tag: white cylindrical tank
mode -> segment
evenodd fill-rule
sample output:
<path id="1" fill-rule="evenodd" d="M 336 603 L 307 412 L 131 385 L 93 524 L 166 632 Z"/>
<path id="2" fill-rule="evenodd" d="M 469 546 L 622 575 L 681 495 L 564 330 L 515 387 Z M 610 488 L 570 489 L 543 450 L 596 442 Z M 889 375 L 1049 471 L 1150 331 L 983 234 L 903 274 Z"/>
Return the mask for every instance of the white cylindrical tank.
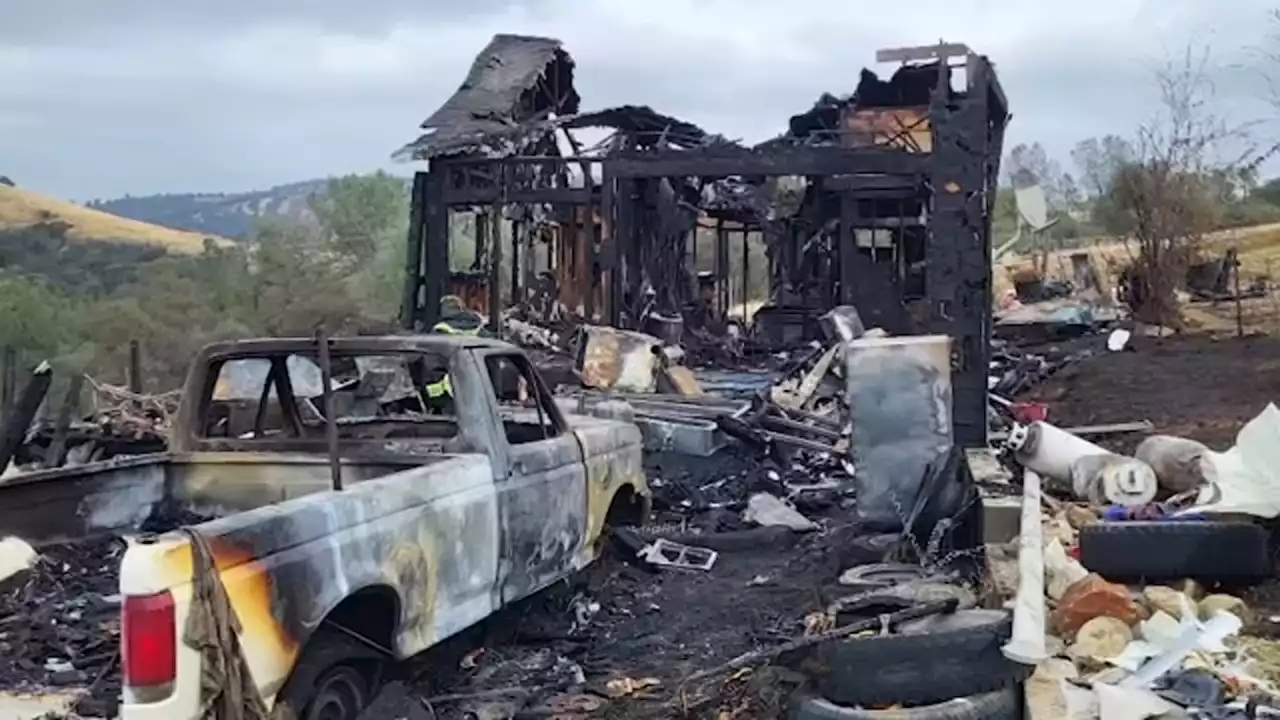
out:
<path id="1" fill-rule="evenodd" d="M 1010 433 L 1007 443 L 1017 461 L 1024 467 L 1042 476 L 1060 483 L 1069 483 L 1072 478 L 1072 465 L 1081 458 L 1098 455 L 1111 455 L 1110 451 L 1075 435 L 1043 421 L 1037 421 L 1026 425 L 1016 425 Z"/>
<path id="2" fill-rule="evenodd" d="M 1009 435 L 1008 445 L 1020 465 L 1060 485 L 1068 485 L 1077 498 L 1094 503 L 1113 503 L 1123 505 L 1140 505 L 1153 501 L 1158 485 L 1154 470 L 1142 461 L 1113 453 L 1093 443 L 1045 422 L 1038 421 L 1027 425 L 1017 425 Z"/>

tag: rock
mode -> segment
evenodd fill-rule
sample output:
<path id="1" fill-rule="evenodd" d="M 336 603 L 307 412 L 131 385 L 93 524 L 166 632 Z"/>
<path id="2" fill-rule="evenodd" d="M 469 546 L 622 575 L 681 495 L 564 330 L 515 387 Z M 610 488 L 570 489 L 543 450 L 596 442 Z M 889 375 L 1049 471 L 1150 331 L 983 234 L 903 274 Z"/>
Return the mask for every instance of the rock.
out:
<path id="1" fill-rule="evenodd" d="M 1064 514 L 1060 514 L 1043 523 L 1043 538 L 1046 545 L 1056 539 L 1065 547 L 1074 547 L 1078 542 L 1078 532 L 1068 521 Z"/>
<path id="2" fill-rule="evenodd" d="M 1167 647 L 1175 642 L 1181 634 L 1183 629 L 1179 621 L 1166 612 L 1157 610 L 1150 617 L 1139 624 L 1137 634 L 1145 641 L 1155 647 Z"/>
<path id="3" fill-rule="evenodd" d="M 1025 684 L 1026 720 L 1059 720 L 1066 717 L 1066 702 L 1062 692 L 1063 681 L 1077 678 L 1079 674 L 1074 664 L 1067 660 L 1052 658 L 1039 664 L 1035 671 Z"/>
<path id="4" fill-rule="evenodd" d="M 1178 589 L 1193 601 L 1198 603 L 1205 595 L 1205 589 L 1200 583 L 1192 579 L 1185 579 L 1179 585 Z"/>
<path id="5" fill-rule="evenodd" d="M 1077 530 L 1089 525 L 1099 522 L 1100 518 L 1094 511 L 1087 507 L 1079 505 L 1068 505 L 1063 514 L 1070 526 Z"/>
<path id="6" fill-rule="evenodd" d="M 1149 464 L 1155 472 L 1161 487 L 1175 493 L 1181 493 L 1198 488 L 1206 482 L 1204 459 L 1211 451 L 1207 446 L 1194 440 L 1164 435 L 1152 435 L 1144 439 L 1136 448 L 1134 457 Z"/>
<path id="7" fill-rule="evenodd" d="M 1194 608 L 1196 603 L 1183 593 L 1167 586 L 1148 586 L 1142 590 L 1143 601 L 1153 613 L 1157 611 L 1163 612 L 1176 619 L 1182 619 L 1184 608 Z"/>
<path id="8" fill-rule="evenodd" d="M 1019 581 L 1019 570 L 1015 543 L 1011 543 L 1012 547 L 1001 545 L 987 545 L 987 556 L 990 582 L 998 596 L 1003 599 L 1013 597 L 1016 593 Z"/>
<path id="9" fill-rule="evenodd" d="M 1088 575 L 1088 571 L 1077 561 L 1066 554 L 1064 547 L 1056 538 L 1046 544 L 1043 555 L 1044 567 L 1046 578 L 1045 591 L 1048 597 L 1054 600 L 1060 600 L 1070 586 L 1083 579 Z"/>
<path id="10" fill-rule="evenodd" d="M 1197 608 L 1200 619 L 1206 621 L 1213 617 L 1218 611 L 1226 611 L 1235 615 L 1247 624 L 1253 622 L 1253 613 L 1242 599 L 1228 594 L 1211 594 L 1202 599 Z"/>
<path id="11" fill-rule="evenodd" d="M 1067 653 L 1072 659 L 1086 662 L 1095 665 L 1100 665 L 1119 656 L 1133 639 L 1132 629 L 1123 621 L 1114 617 L 1100 616 L 1087 621 L 1077 632 L 1075 643 L 1068 648 Z"/>
<path id="12" fill-rule="evenodd" d="M 1108 582 L 1094 572 L 1070 586 L 1066 591 L 1051 615 L 1052 624 L 1064 639 L 1071 640 L 1083 625 L 1094 618 L 1104 616 L 1117 618 L 1130 627 L 1141 618 L 1139 607 L 1124 586 Z"/>
<path id="13" fill-rule="evenodd" d="M 1046 631 L 1045 641 L 1046 655 L 1050 657 L 1058 657 L 1065 654 L 1067 647 L 1066 643 L 1061 638 Z"/>

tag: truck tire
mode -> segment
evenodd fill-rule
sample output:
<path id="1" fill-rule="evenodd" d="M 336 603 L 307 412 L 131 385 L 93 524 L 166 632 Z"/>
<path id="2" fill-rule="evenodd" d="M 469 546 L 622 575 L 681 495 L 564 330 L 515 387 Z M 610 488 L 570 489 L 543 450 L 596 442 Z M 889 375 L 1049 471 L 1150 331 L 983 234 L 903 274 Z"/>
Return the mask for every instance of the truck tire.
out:
<path id="1" fill-rule="evenodd" d="M 1021 686 L 1013 686 L 999 691 L 948 700 L 937 704 L 904 708 L 881 710 L 853 708 L 835 704 L 826 699 L 812 696 L 801 696 L 792 705 L 791 720 L 1021 720 L 1023 696 Z"/>
<path id="2" fill-rule="evenodd" d="M 972 609 L 929 617 L 903 624 L 894 634 L 821 643 L 801 667 L 814 675 L 816 689 L 823 696 L 841 705 L 855 706 L 904 704 L 923 705 L 1004 689 L 1019 684 L 1030 675 L 1031 669 L 1007 659 L 1000 650 L 1012 633 L 1011 613 L 1000 610 Z"/>
<path id="3" fill-rule="evenodd" d="M 312 635 L 279 696 L 297 720 L 356 720 L 373 701 L 381 686 L 383 655 L 343 633 L 322 627 Z"/>
<path id="4" fill-rule="evenodd" d="M 1080 562 L 1087 569 L 1111 580 L 1170 579 L 1191 578 L 1216 582 L 1248 583 L 1271 577 L 1272 564 L 1268 547 L 1268 533 L 1263 527 L 1249 522 L 1215 522 L 1188 520 L 1165 521 L 1132 521 L 1095 523 L 1082 528 L 1080 534 Z"/>

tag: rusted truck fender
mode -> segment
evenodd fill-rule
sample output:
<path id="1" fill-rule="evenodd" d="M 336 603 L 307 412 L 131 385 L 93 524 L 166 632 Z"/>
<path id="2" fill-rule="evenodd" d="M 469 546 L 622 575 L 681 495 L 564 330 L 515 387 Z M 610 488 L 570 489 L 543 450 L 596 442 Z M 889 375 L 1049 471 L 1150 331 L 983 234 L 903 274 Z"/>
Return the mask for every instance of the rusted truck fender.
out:
<path id="1" fill-rule="evenodd" d="M 651 496 L 642 465 L 642 437 L 639 429 L 632 423 L 574 414 L 565 416 L 582 446 L 587 472 L 588 525 L 586 546 L 593 559 L 598 555 L 605 528 L 609 525 L 640 525 L 650 512 Z"/>
<path id="2" fill-rule="evenodd" d="M 400 657 L 410 656 L 488 616 L 501 605 L 495 591 L 500 553 L 500 527 L 496 487 L 489 457 L 468 454 L 349 486 L 344 491 L 321 493 L 211 521 L 197 528 L 208 540 L 235 613 L 241 622 L 243 652 L 264 698 L 273 698 L 281 689 L 308 639 L 326 619 L 347 626 Z M 131 546 L 122 560 L 120 590 L 127 598 L 172 593 L 178 652 L 175 686 L 166 700 L 143 699 L 125 687 L 126 698 L 143 704 L 125 706 L 129 719 L 195 717 L 199 695 L 200 655 L 179 641 L 191 600 L 192 555 L 190 542 L 181 534 L 171 533 Z"/>

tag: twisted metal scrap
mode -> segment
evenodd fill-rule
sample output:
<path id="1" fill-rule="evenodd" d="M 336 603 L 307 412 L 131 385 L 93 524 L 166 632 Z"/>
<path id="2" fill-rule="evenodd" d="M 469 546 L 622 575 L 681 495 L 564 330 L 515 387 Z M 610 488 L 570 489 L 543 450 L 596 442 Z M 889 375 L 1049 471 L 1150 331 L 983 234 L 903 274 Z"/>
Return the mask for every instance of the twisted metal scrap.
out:
<path id="1" fill-rule="evenodd" d="M 160 434 L 166 434 L 171 424 L 172 417 L 176 414 L 181 397 L 181 390 L 175 390 L 155 395 L 134 393 L 126 388 L 98 381 L 86 373 L 85 378 L 92 388 L 94 396 L 95 415 L 105 421 L 138 428 L 149 428 Z M 160 422 L 153 420 L 151 416 L 158 417 Z"/>

